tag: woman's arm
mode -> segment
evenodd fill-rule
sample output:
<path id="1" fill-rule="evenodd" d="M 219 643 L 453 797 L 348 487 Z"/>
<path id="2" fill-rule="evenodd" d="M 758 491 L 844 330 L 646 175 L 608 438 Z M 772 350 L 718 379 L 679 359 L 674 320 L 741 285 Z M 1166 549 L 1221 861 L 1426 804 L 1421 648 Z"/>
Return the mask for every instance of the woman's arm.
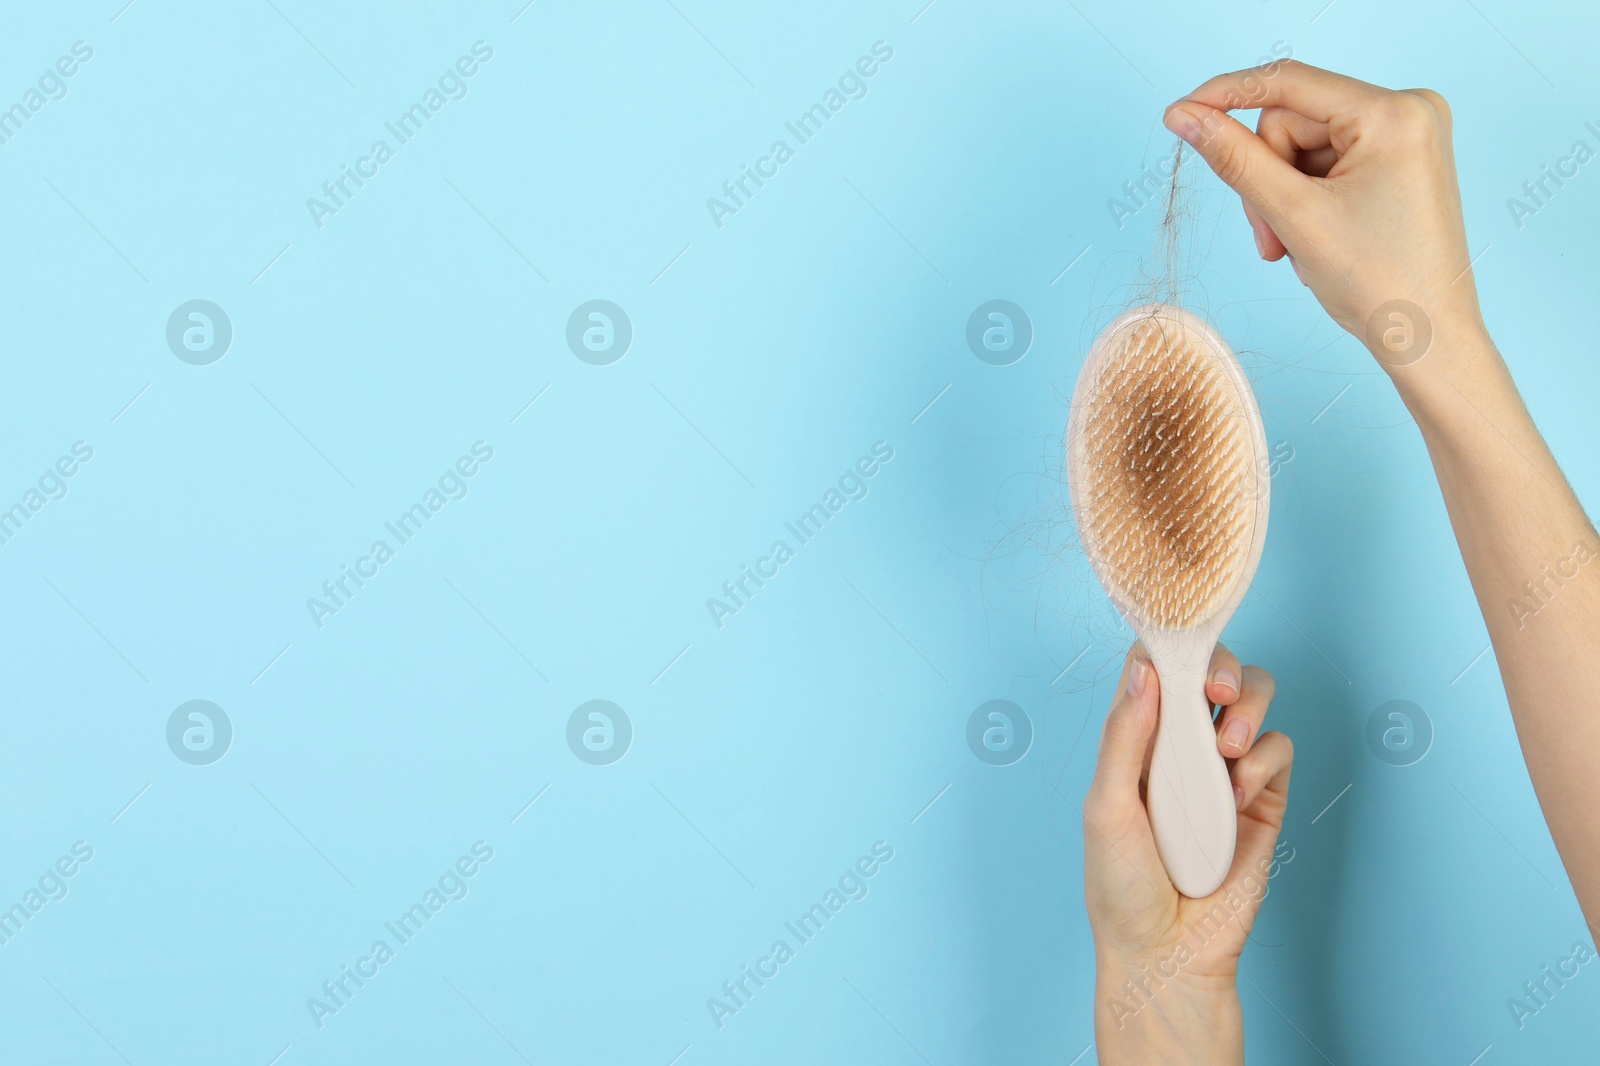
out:
<path id="1" fill-rule="evenodd" d="M 1478 602 L 1487 624 L 1528 769 L 1556 845 L 1590 925 L 1600 922 L 1600 639 L 1600 541 L 1523 404 L 1505 366 L 1486 334 L 1457 341 L 1455 372 L 1442 382 L 1422 374 L 1395 379 L 1424 436 Z"/>

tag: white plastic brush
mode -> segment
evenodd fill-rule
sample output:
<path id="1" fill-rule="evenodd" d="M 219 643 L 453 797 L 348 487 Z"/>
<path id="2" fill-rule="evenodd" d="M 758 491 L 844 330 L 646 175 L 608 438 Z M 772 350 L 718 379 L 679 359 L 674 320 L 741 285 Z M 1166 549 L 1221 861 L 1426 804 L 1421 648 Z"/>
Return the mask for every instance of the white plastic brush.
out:
<path id="1" fill-rule="evenodd" d="M 1119 315 L 1096 339 L 1079 375 L 1069 420 L 1066 465 L 1073 510 L 1087 556 L 1115 606 L 1127 618 L 1149 653 L 1160 682 L 1161 708 L 1146 798 L 1158 852 L 1174 886 L 1189 897 L 1203 897 L 1218 889 L 1232 863 L 1237 826 L 1232 786 L 1217 741 L 1205 688 L 1212 651 L 1254 575 L 1263 548 L 1269 508 L 1265 438 L 1256 401 L 1236 357 L 1218 334 L 1197 316 L 1171 304 L 1154 302 Z"/>

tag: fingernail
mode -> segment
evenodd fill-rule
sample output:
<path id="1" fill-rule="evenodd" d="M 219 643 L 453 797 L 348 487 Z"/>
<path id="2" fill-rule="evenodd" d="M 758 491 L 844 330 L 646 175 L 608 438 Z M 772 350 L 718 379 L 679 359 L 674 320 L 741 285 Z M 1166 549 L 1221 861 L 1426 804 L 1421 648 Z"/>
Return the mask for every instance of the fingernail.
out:
<path id="1" fill-rule="evenodd" d="M 1180 105 L 1174 103 L 1164 114 L 1164 123 L 1168 129 L 1193 146 L 1203 130 L 1199 118 L 1192 112 Z"/>
<path id="2" fill-rule="evenodd" d="M 1258 252 L 1258 256 L 1264 260 L 1266 257 L 1266 244 L 1262 233 L 1258 230 L 1253 230 L 1255 242 Z"/>
<path id="3" fill-rule="evenodd" d="M 1222 746 L 1231 750 L 1242 753 L 1248 738 L 1250 728 L 1247 720 L 1236 717 L 1229 721 L 1225 726 L 1222 733 Z"/>
<path id="4" fill-rule="evenodd" d="M 1128 688 L 1129 694 L 1136 697 L 1142 694 L 1146 685 L 1148 666 L 1143 660 L 1135 659 L 1130 669 Z"/>
<path id="5" fill-rule="evenodd" d="M 1235 786 L 1233 790 L 1236 806 L 1236 810 L 1242 809 L 1244 802 L 1245 794 L 1241 787 Z"/>
<path id="6" fill-rule="evenodd" d="M 1213 676 L 1213 684 L 1230 689 L 1236 697 L 1239 692 L 1239 678 L 1231 668 L 1224 667 L 1218 669 Z"/>

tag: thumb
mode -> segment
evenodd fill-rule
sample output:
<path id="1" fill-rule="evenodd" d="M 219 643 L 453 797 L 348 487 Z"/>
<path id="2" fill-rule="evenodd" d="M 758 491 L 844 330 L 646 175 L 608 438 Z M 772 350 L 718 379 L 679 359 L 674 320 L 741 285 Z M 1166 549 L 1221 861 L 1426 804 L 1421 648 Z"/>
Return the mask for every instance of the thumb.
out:
<path id="1" fill-rule="evenodd" d="M 1148 748 L 1155 730 L 1159 700 L 1159 682 L 1152 664 L 1141 647 L 1136 645 L 1130 653 L 1116 699 L 1106 717 L 1092 790 L 1098 792 L 1103 801 L 1116 806 L 1126 803 L 1139 804 L 1138 786 Z"/>
<path id="2" fill-rule="evenodd" d="M 1197 102 L 1188 100 L 1173 104 L 1164 115 L 1164 124 L 1197 152 L 1224 183 L 1238 193 L 1248 206 L 1266 221 L 1281 238 L 1296 231 L 1292 216 L 1298 214 L 1312 186 L 1311 179 L 1294 168 L 1257 135 L 1227 113 Z"/>

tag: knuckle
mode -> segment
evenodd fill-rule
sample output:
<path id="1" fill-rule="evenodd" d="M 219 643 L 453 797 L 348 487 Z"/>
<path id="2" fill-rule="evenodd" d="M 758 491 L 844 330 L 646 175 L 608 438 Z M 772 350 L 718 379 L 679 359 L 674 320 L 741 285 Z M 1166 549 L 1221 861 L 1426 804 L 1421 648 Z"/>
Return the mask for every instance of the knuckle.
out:
<path id="1" fill-rule="evenodd" d="M 1244 668 L 1243 674 L 1245 683 L 1251 694 L 1269 704 L 1275 695 L 1276 687 L 1275 679 L 1271 673 L 1259 667 L 1251 665 Z"/>
<path id="2" fill-rule="evenodd" d="M 1248 181 L 1248 166 L 1246 154 L 1233 142 L 1217 140 L 1213 142 L 1212 155 L 1210 161 L 1213 169 L 1220 179 L 1232 187 Z"/>
<path id="3" fill-rule="evenodd" d="M 1421 88 L 1410 90 L 1411 94 L 1423 100 L 1430 106 L 1437 117 L 1448 123 L 1452 116 L 1451 108 L 1443 95 L 1432 89 Z"/>
<path id="4" fill-rule="evenodd" d="M 1107 717 L 1104 730 L 1106 740 L 1120 745 L 1143 740 L 1142 731 L 1135 715 L 1128 713 L 1126 708 L 1119 708 Z"/>
<path id="5" fill-rule="evenodd" d="M 1247 757 L 1240 760 L 1235 767 L 1234 777 L 1236 786 L 1244 791 L 1247 797 L 1253 797 L 1263 789 L 1269 780 L 1267 769 L 1259 759 L 1251 759 Z"/>
<path id="6" fill-rule="evenodd" d="M 1412 147 L 1426 144 L 1438 140 L 1444 119 L 1431 101 L 1413 90 L 1390 93 L 1379 108 L 1380 121 L 1387 139 Z"/>
<path id="7" fill-rule="evenodd" d="M 1305 70 L 1305 64 L 1291 57 L 1284 57 L 1261 63 L 1257 67 L 1250 68 L 1242 73 L 1249 75 L 1255 75 L 1265 78 L 1275 77 L 1286 73 L 1296 77 Z"/>
<path id="8" fill-rule="evenodd" d="M 1271 143 L 1287 139 L 1290 132 L 1291 120 L 1285 109 L 1280 107 L 1264 107 L 1257 121 L 1256 134 Z"/>
<path id="9" fill-rule="evenodd" d="M 1104 833 L 1115 819 L 1117 812 L 1117 808 L 1114 802 L 1105 796 L 1099 787 L 1092 787 L 1080 806 L 1085 835 Z"/>

